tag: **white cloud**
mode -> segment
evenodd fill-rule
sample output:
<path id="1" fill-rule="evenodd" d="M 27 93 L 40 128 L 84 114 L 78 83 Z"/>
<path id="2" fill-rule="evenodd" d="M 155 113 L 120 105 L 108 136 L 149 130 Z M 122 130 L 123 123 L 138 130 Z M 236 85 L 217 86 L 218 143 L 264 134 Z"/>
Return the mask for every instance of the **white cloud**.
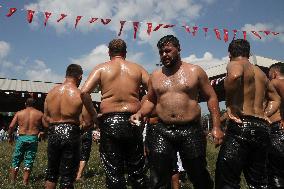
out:
<path id="1" fill-rule="evenodd" d="M 279 32 L 284 31 L 284 25 L 282 26 L 274 26 L 273 24 L 267 23 L 258 23 L 254 24 L 245 24 L 240 30 L 247 31 L 248 35 L 252 40 L 256 40 L 259 41 L 264 42 L 268 40 L 278 39 L 279 41 L 284 43 L 284 37 L 283 33 L 276 36 L 272 35 L 274 34 L 269 34 L 267 37 L 266 34 L 262 32 L 258 32 L 261 31 L 268 31 Z M 260 39 L 254 35 L 251 31 L 257 31 L 262 38 Z"/>
<path id="2" fill-rule="evenodd" d="M 102 44 L 100 45 L 99 45 L 88 54 L 83 55 L 82 57 L 76 58 L 71 58 L 71 63 L 77 64 L 81 65 L 85 73 L 90 71 L 97 65 L 104 62 L 109 61 L 108 49 L 107 45 L 103 44 Z M 143 57 L 143 53 L 139 52 L 140 53 L 128 53 L 127 56 L 127 60 L 135 62 L 140 62 L 142 57 Z"/>
<path id="3" fill-rule="evenodd" d="M 58 82 L 62 82 L 64 77 L 64 76 L 56 74 L 51 68 L 48 68 L 44 62 L 40 60 L 35 60 L 34 63 L 30 64 L 28 69 L 25 68 L 24 72 L 25 74 L 25 78 L 35 81 L 45 81 Z"/>
<path id="4" fill-rule="evenodd" d="M 4 41 L 0 41 L 0 59 L 2 59 L 8 55 L 10 51 L 10 44 Z"/>
<path id="5" fill-rule="evenodd" d="M 211 67 L 215 67 L 215 66 L 223 64 L 228 62 L 229 60 L 229 58 L 228 57 L 224 57 L 220 59 L 219 58 L 215 58 L 212 53 L 208 52 L 205 52 L 203 56 L 204 57 L 199 58 L 194 54 L 187 56 L 189 57 L 182 58 L 183 61 L 190 63 L 195 64 L 200 66 L 205 70 Z"/>

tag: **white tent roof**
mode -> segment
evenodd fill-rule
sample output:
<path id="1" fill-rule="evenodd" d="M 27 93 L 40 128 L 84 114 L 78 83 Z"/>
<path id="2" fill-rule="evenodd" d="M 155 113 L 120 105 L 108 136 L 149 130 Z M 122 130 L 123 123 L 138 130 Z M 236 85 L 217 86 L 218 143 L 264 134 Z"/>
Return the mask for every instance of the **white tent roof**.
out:
<path id="1" fill-rule="evenodd" d="M 250 62 L 253 64 L 257 65 L 268 68 L 273 64 L 281 61 L 277 60 L 276 60 L 259 56 L 251 56 L 250 58 Z M 205 70 L 209 78 L 212 77 L 224 74 L 226 73 L 226 70 L 227 62 L 224 62 L 224 64 L 221 64 L 217 66 L 211 67 Z"/>

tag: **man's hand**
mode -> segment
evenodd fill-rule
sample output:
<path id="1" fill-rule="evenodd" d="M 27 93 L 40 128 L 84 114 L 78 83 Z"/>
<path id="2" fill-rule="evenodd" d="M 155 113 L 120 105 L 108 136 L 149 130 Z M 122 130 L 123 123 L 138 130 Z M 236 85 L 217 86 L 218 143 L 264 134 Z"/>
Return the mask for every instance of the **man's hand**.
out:
<path id="1" fill-rule="evenodd" d="M 130 121 L 133 126 L 140 126 L 141 124 L 142 117 L 141 113 L 137 112 L 137 113 L 133 115 L 130 117 Z"/>
<path id="2" fill-rule="evenodd" d="M 224 135 L 223 131 L 218 127 L 213 127 L 212 131 L 211 132 L 213 138 L 214 144 L 215 142 L 215 147 L 217 147 L 222 144 Z"/>

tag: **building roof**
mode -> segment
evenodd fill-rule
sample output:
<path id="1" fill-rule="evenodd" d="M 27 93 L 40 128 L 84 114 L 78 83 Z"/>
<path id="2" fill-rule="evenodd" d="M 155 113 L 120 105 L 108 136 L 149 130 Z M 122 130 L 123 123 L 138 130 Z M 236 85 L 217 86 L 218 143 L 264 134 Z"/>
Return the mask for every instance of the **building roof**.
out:
<path id="1" fill-rule="evenodd" d="M 55 85 L 62 84 L 60 83 L 56 83 L 39 81 L 21 80 L 16 79 L 0 78 L 0 90 L 5 91 L 14 91 L 21 92 L 38 93 L 42 93 L 47 94 Z M 99 93 L 91 93 L 92 100 L 98 102 L 102 101 L 101 100 L 101 94 Z"/>
<path id="2" fill-rule="evenodd" d="M 268 68 L 273 64 L 279 62 L 279 60 L 276 60 L 259 56 L 254 56 L 256 55 L 252 56 L 251 55 L 250 60 L 249 58 L 250 62 L 256 65 Z M 211 67 L 205 70 L 209 78 L 210 78 L 226 74 L 226 70 L 227 62 L 224 62 L 226 63 L 217 66 Z"/>

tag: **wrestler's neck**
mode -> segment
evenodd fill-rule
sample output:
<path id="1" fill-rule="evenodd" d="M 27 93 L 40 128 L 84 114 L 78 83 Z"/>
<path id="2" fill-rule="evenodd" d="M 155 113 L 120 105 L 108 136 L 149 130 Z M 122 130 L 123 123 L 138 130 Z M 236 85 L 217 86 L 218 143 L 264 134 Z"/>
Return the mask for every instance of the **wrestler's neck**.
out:
<path id="1" fill-rule="evenodd" d="M 62 84 L 71 85 L 75 85 L 73 86 L 77 87 L 77 83 L 78 83 L 77 79 L 70 77 L 66 77 L 64 83 Z"/>
<path id="2" fill-rule="evenodd" d="M 126 57 L 123 55 L 114 55 L 116 56 L 111 56 L 110 58 L 111 60 L 115 60 L 120 59 L 125 60 Z"/>
<path id="3" fill-rule="evenodd" d="M 230 57 L 230 61 L 247 61 L 250 59 L 247 57 L 240 56 L 238 57 Z"/>

